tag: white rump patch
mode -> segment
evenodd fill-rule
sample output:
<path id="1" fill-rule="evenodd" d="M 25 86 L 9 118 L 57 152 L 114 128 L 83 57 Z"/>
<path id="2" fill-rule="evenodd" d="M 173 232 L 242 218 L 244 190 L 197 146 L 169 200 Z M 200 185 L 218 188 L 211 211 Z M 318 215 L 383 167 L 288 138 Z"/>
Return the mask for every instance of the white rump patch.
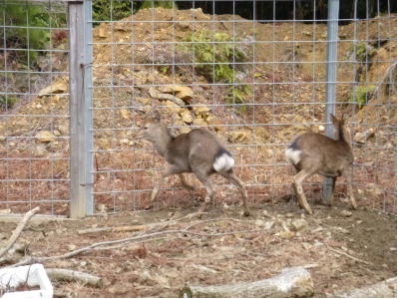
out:
<path id="1" fill-rule="evenodd" d="M 301 150 L 295 150 L 291 148 L 289 148 L 285 150 L 285 156 L 287 161 L 295 165 L 296 165 L 300 162 L 301 158 Z"/>
<path id="2" fill-rule="evenodd" d="M 217 157 L 213 164 L 213 168 L 218 172 L 226 172 L 233 168 L 235 162 L 233 158 L 229 155 L 225 153 L 224 152 L 221 156 Z"/>

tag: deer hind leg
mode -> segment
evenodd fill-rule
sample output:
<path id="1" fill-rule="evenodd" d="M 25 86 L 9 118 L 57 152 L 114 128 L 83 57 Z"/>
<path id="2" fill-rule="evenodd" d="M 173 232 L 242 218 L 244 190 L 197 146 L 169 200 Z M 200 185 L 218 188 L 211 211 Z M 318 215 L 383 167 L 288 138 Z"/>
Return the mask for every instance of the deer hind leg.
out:
<path id="1" fill-rule="evenodd" d="M 352 180 L 352 169 L 348 170 L 342 175 L 345 175 L 347 179 L 348 189 L 351 202 L 352 208 L 355 209 L 357 208 L 357 204 L 353 193 Z"/>
<path id="2" fill-rule="evenodd" d="M 313 214 L 311 207 L 309 205 L 303 190 L 302 185 L 305 179 L 309 177 L 314 174 L 314 173 L 315 172 L 303 169 L 297 173 L 294 177 L 294 181 L 293 186 L 294 190 L 299 202 L 300 206 L 306 210 L 308 214 Z"/>
<path id="3" fill-rule="evenodd" d="M 227 179 L 237 187 L 241 193 L 243 204 L 244 214 L 243 214 L 245 217 L 250 216 L 250 212 L 247 205 L 247 198 L 248 198 L 246 190 L 243 183 L 241 181 L 231 170 L 230 172 L 224 173 L 220 173 L 221 175 Z"/>
<path id="4" fill-rule="evenodd" d="M 208 176 L 208 175 L 201 173 L 195 172 L 196 175 L 198 179 L 202 182 L 206 189 L 207 194 L 206 194 L 204 202 L 202 206 L 199 210 L 199 212 L 204 212 L 206 208 L 206 206 L 212 202 L 213 202 L 214 192 L 214 190 L 211 182 Z"/>

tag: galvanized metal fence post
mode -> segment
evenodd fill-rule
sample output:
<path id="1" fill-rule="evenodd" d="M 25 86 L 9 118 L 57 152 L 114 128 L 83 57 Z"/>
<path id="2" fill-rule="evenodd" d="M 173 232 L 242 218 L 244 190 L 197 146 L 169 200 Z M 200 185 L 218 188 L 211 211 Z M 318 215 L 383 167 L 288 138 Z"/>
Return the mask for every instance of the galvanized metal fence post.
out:
<path id="1" fill-rule="evenodd" d="M 326 136 L 332 137 L 334 132 L 333 131 L 333 126 L 331 123 L 331 119 L 330 114 L 335 112 L 336 93 L 337 63 L 338 28 L 339 8 L 339 0 L 329 0 L 328 5 L 328 37 L 327 57 L 326 94 L 326 98 L 325 121 L 327 123 L 326 128 Z M 331 197 L 329 197 L 333 191 L 333 183 L 331 178 L 326 178 L 324 182 L 323 191 L 323 196 L 324 200 Z"/>
<path id="2" fill-rule="evenodd" d="M 70 217 L 75 218 L 80 218 L 93 213 L 92 188 L 93 181 L 92 174 L 92 135 L 91 98 L 91 62 L 92 58 L 91 43 L 91 1 L 70 1 L 68 10 L 70 34 L 69 38 L 70 42 L 69 74 L 70 106 L 70 174 L 71 187 L 70 194 L 71 198 L 70 205 Z"/>

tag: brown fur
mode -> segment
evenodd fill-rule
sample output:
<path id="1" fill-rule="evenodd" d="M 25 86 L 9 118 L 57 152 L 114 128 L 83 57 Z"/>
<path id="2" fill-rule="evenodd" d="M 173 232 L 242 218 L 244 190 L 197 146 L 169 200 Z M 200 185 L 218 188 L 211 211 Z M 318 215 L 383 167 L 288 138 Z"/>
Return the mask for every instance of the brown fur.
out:
<path id="1" fill-rule="evenodd" d="M 337 177 L 342 176 L 346 176 L 348 181 L 348 185 L 352 207 L 356 209 L 356 204 L 352 188 L 352 176 L 351 169 L 354 159 L 350 143 L 349 133 L 344 128 L 344 120 L 331 116 L 336 133 L 336 140 L 323 135 L 315 133 L 305 133 L 296 138 L 294 142 L 289 147 L 285 152 L 286 157 L 293 165 L 298 172 L 294 177 L 294 181 L 293 186 L 301 206 L 311 215 L 312 211 L 307 201 L 302 188 L 302 183 L 308 178 L 315 174 L 319 174 L 326 177 L 332 178 L 333 182 L 332 189 L 332 193 L 328 201 L 332 206 L 333 202 L 333 193 Z"/>
<path id="2" fill-rule="evenodd" d="M 154 112 L 146 119 L 144 127 L 137 136 L 152 143 L 159 154 L 164 157 L 169 164 L 167 169 L 162 175 L 160 180 L 152 192 L 151 198 L 152 202 L 156 197 L 165 177 L 175 174 L 179 175 L 183 186 L 189 190 L 194 189 L 187 184 L 182 173 L 194 173 L 201 182 L 205 185 L 207 192 L 204 206 L 200 209 L 203 211 L 207 203 L 212 201 L 214 194 L 212 185 L 209 176 L 217 171 L 212 167 L 215 160 L 219 155 L 225 154 L 231 157 L 231 155 L 222 145 L 215 136 L 205 129 L 194 129 L 188 133 L 182 134 L 175 137 L 171 134 L 170 130 L 161 122 L 158 112 Z M 242 182 L 236 177 L 231 167 L 228 171 L 217 172 L 238 187 L 242 194 L 244 209 L 244 215 L 248 216 L 250 214 L 246 204 L 247 194 Z"/>

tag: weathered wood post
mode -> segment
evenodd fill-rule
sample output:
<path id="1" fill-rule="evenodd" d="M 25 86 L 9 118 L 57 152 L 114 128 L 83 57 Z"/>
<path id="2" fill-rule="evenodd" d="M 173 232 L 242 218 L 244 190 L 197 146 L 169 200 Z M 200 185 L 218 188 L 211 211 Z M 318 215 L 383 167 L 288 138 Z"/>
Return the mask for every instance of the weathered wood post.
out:
<path id="1" fill-rule="evenodd" d="M 333 127 L 330 116 L 331 113 L 335 114 L 336 90 L 337 66 L 337 53 L 338 31 L 339 5 L 339 0 L 329 0 L 328 7 L 328 37 L 327 57 L 326 92 L 326 99 L 325 122 L 327 123 L 326 128 L 326 135 L 333 138 Z M 323 189 L 323 200 L 327 199 L 332 194 L 333 190 L 333 180 L 330 178 L 326 178 L 324 182 Z"/>
<path id="2" fill-rule="evenodd" d="M 91 0 L 87 1 L 77 0 L 75 1 L 68 1 L 69 35 L 69 44 L 70 48 L 69 61 L 70 122 L 70 217 L 75 218 L 80 218 L 93 213 L 92 188 L 92 146 L 91 93 L 91 62 L 92 58 L 91 43 Z"/>

